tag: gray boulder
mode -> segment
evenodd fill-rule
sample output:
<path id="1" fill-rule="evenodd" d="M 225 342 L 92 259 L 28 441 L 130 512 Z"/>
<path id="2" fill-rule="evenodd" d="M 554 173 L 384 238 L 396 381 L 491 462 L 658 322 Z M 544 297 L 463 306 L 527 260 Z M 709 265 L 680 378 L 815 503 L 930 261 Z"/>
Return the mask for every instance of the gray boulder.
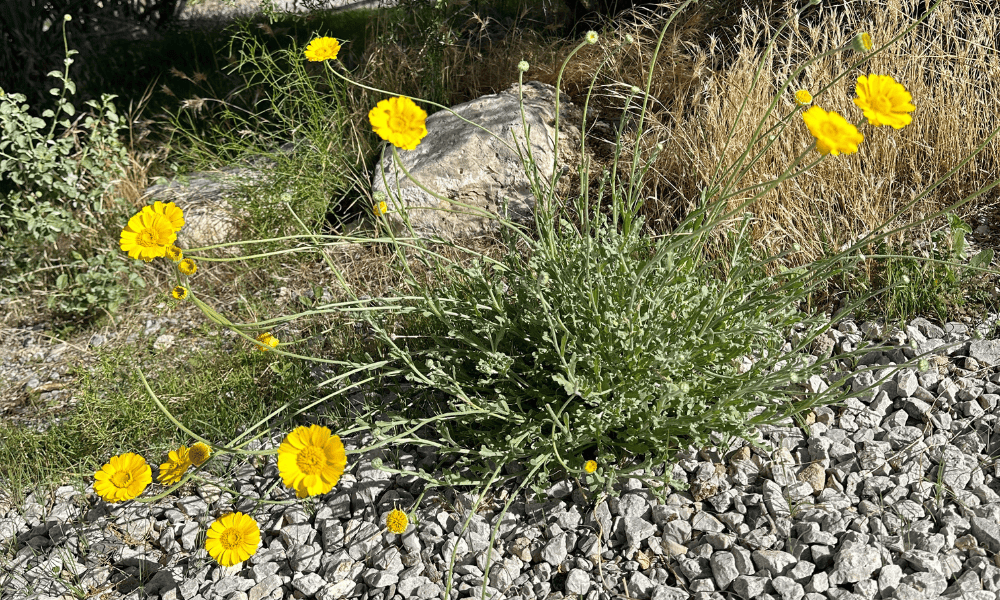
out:
<path id="1" fill-rule="evenodd" d="M 531 222 L 535 200 L 525 168 L 513 147 L 515 137 L 526 158 L 525 138 L 519 106 L 518 85 L 514 85 L 503 92 L 482 97 L 453 107 L 454 112 L 496 134 L 505 142 L 443 110 L 428 117 L 426 124 L 428 133 L 414 150 L 397 150 L 404 168 L 427 188 L 452 201 L 445 202 L 429 194 L 412 182 L 394 162 L 392 148 L 386 143 L 380 162 L 376 165 L 372 183 L 373 196 L 384 194 L 390 211 L 386 216 L 396 232 L 406 232 L 399 210 L 404 208 L 415 235 L 451 239 L 480 235 L 498 228 L 495 219 L 452 202 L 457 202 L 491 214 L 502 214 L 505 198 L 507 202 L 507 218 L 517 222 Z M 554 159 L 555 113 L 555 87 L 535 81 L 523 84 L 524 120 L 530 132 L 531 152 L 545 190 L 551 179 Z M 557 183 L 557 196 L 567 196 L 579 161 L 580 135 L 580 110 L 570 103 L 567 95 L 561 93 L 559 113 L 559 169 L 566 172 Z"/>

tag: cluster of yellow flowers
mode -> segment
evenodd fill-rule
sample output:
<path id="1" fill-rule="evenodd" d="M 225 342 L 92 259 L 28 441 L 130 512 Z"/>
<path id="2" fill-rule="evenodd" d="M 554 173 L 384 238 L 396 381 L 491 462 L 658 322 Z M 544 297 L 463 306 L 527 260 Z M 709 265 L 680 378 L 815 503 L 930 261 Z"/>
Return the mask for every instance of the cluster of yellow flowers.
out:
<path id="1" fill-rule="evenodd" d="M 325 427 L 313 425 L 298 427 L 284 438 L 277 451 L 277 466 L 284 485 L 296 491 L 296 497 L 301 498 L 328 493 L 339 481 L 347 465 L 345 448 L 339 437 Z M 206 551 L 223 566 L 231 566 L 245 560 L 256 552 L 260 539 L 259 526 L 253 518 L 241 513 L 227 513 L 212 523 L 206 535 Z M 119 502 L 135 499 L 152 483 L 151 468 L 142 456 L 132 453 L 126 453 L 113 457 L 94 474 L 94 491 L 107 502 Z M 168 454 L 168 460 L 161 465 L 157 480 L 164 485 L 173 485 L 179 482 L 191 467 L 200 467 L 210 458 L 212 451 L 208 445 L 198 442 L 189 449 L 183 445 Z M 400 533 L 406 529 L 408 519 L 403 511 L 394 511 L 387 516 L 387 528 L 395 533 Z"/>
<path id="2" fill-rule="evenodd" d="M 912 117 L 908 113 L 915 110 L 910 93 L 889 75 L 871 75 L 858 77 L 855 91 L 858 97 L 852 100 L 861 110 L 871 126 L 889 125 L 895 129 L 899 129 L 912 122 Z M 823 155 L 830 154 L 834 155 L 855 153 L 864 138 L 855 125 L 849 122 L 837 113 L 833 111 L 828 112 L 818 106 L 814 106 L 803 113 L 803 119 L 809 130 L 816 139 L 816 149 Z M 797 105 L 802 106 L 812 103 L 812 95 L 806 90 L 799 90 L 795 95 Z M 871 48 L 870 37 L 866 47 Z"/>
<path id="3" fill-rule="evenodd" d="M 179 272 L 187 276 L 193 275 L 198 269 L 195 260 L 183 257 L 183 250 L 174 244 L 178 232 L 185 224 L 183 211 L 172 202 L 164 203 L 156 200 L 153 205 L 146 206 L 138 213 L 132 216 L 120 236 L 120 248 L 132 258 L 139 259 L 149 262 L 158 257 L 166 257 L 175 263 Z M 188 296 L 188 289 L 182 285 L 177 285 L 170 291 L 174 299 L 183 300 Z"/>

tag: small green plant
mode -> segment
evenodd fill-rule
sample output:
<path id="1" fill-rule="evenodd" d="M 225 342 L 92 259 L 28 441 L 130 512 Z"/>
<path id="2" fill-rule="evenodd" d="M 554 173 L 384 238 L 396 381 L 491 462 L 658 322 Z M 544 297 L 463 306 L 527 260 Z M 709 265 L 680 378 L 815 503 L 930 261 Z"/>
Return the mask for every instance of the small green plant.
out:
<path id="1" fill-rule="evenodd" d="M 48 73 L 62 83 L 49 91 L 57 100 L 56 110 L 45 110 L 40 117 L 32 116 L 23 94 L 0 92 L 0 206 L 0 234 L 4 235 L 7 252 L 0 263 L 0 293 L 36 292 L 46 294 L 48 307 L 58 314 L 77 316 L 94 312 L 101 307 L 113 312 L 127 295 L 127 284 L 142 284 L 138 274 L 129 272 L 126 262 L 109 248 L 108 238 L 124 212 L 110 196 L 116 181 L 122 177 L 128 154 L 117 137 L 122 125 L 113 105 L 113 96 L 104 95 L 100 101 L 86 102 L 92 112 L 79 115 L 68 97 L 77 91 L 69 72 L 75 52 L 67 47 L 63 70 Z"/>

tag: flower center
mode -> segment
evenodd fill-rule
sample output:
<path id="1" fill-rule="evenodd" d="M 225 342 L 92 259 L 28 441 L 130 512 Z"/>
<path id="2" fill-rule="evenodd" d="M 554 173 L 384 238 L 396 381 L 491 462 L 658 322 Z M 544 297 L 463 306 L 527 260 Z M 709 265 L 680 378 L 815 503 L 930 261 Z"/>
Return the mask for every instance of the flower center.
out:
<path id="1" fill-rule="evenodd" d="M 153 231 L 148 229 L 144 229 L 137 234 L 137 243 L 141 246 L 145 247 L 149 247 L 156 246 L 155 237 Z"/>
<path id="2" fill-rule="evenodd" d="M 892 108 L 892 104 L 887 98 L 883 97 L 878 97 L 872 100 L 872 104 L 876 111 L 882 113 L 890 113 Z"/>
<path id="3" fill-rule="evenodd" d="M 132 481 L 132 474 L 127 471 L 120 471 L 111 476 L 111 481 L 116 487 L 121 488 L 126 488 Z"/>
<path id="4" fill-rule="evenodd" d="M 297 465 L 302 472 L 308 475 L 312 475 L 320 473 L 326 464 L 326 457 L 322 450 L 315 446 L 308 446 L 298 453 Z"/>
<path id="5" fill-rule="evenodd" d="M 242 541 L 242 533 L 234 528 L 228 528 L 219 539 L 224 548 L 228 550 L 238 547 Z"/>
<path id="6" fill-rule="evenodd" d="M 400 132 L 405 130 L 405 125 L 404 120 L 397 116 L 391 116 L 388 123 L 390 129 L 394 131 L 400 131 Z"/>
<path id="7" fill-rule="evenodd" d="M 838 127 L 833 123 L 828 121 L 822 125 L 821 129 L 824 135 L 830 137 L 836 137 L 838 133 Z"/>

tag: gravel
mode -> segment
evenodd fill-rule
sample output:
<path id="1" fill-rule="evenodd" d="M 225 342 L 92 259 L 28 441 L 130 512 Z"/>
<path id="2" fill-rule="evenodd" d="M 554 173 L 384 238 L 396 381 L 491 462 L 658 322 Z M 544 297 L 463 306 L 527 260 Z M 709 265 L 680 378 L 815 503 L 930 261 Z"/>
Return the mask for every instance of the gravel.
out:
<path id="1" fill-rule="evenodd" d="M 417 509 L 417 521 L 401 536 L 385 531 L 384 515 L 395 506 L 409 507 L 424 486 L 412 477 L 390 475 L 372 466 L 384 453 L 372 452 L 357 459 L 333 491 L 310 502 L 297 501 L 278 484 L 274 469 L 241 466 L 227 488 L 258 490 L 263 497 L 289 504 L 246 504 L 215 485 L 204 484 L 153 505 L 107 505 L 88 490 L 61 487 L 50 498 L 31 493 L 21 506 L 0 508 L 0 599 L 59 597 L 77 589 L 106 598 L 158 598 L 177 600 L 313 598 L 377 600 L 442 598 L 447 585 L 453 597 L 604 599 L 623 596 L 638 599 L 850 600 L 947 598 L 1000 599 L 1000 479 L 992 456 L 1000 440 L 994 429 L 1000 392 L 1000 340 L 973 339 L 973 329 L 961 323 L 934 324 L 917 318 L 902 330 L 844 321 L 813 346 L 816 353 L 849 351 L 872 340 L 889 340 L 893 349 L 867 353 L 860 364 L 892 366 L 934 348 L 927 370 L 908 367 L 843 407 L 818 408 L 807 418 L 805 431 L 792 424 L 761 429 L 759 439 L 775 450 L 761 453 L 746 445 L 683 452 L 672 472 L 690 484 L 690 490 L 673 493 L 660 505 L 637 479 L 624 480 L 614 495 L 594 504 L 572 480 L 554 483 L 547 497 L 517 497 L 487 558 L 492 527 L 497 524 L 502 503 L 486 504 L 462 531 L 473 497 L 463 492 L 429 490 Z M 220 513 L 238 506 L 251 510 L 261 526 L 263 544 L 248 562 L 228 568 L 217 566 L 203 549 L 205 527 Z M 877 380 L 842 361 L 839 369 L 804 383 L 814 393 L 835 385 L 857 391 Z M 434 459 L 428 449 L 404 448 L 400 460 L 413 466 Z M 447 579 L 454 550 L 454 577 Z M 365 440 L 346 440 L 354 448 Z"/>

